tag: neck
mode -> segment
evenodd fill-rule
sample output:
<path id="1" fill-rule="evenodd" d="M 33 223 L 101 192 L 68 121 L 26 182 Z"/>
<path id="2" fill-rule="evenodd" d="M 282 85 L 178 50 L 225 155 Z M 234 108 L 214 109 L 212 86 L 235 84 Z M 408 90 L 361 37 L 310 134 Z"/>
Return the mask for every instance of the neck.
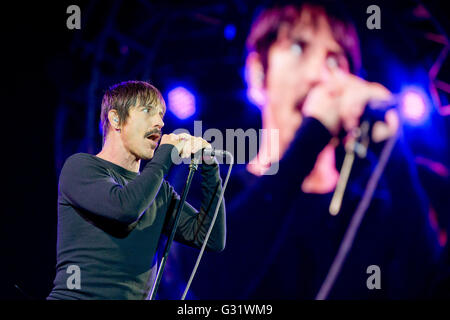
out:
<path id="1" fill-rule="evenodd" d="M 260 147 L 257 156 L 248 164 L 247 169 L 252 173 L 258 175 L 264 174 L 265 170 L 273 163 L 278 162 L 283 157 L 294 137 L 297 130 L 301 123 L 302 117 L 300 113 L 291 114 L 281 125 L 274 118 L 270 107 L 266 106 L 263 110 L 262 115 L 262 125 L 263 127 Z"/>
<path id="2" fill-rule="evenodd" d="M 262 116 L 262 120 L 263 128 L 261 145 L 257 156 L 247 165 L 247 170 L 256 175 L 261 175 L 265 173 L 272 163 L 281 160 L 293 140 L 302 120 L 302 116 L 298 113 L 293 114 L 281 125 L 277 124 L 271 112 L 271 108 L 266 107 L 263 111 Z M 339 174 L 335 166 L 335 156 L 334 152 L 335 146 L 330 142 L 322 151 L 318 156 L 314 167 L 310 174 L 305 178 L 301 187 L 304 192 L 313 193 L 327 193 L 333 191 L 339 178 Z"/>
<path id="3" fill-rule="evenodd" d="M 301 187 L 303 192 L 308 193 L 315 193 L 322 194 L 331 192 L 335 189 L 337 182 L 339 178 L 339 173 L 336 168 L 335 163 L 335 146 L 330 142 L 319 154 L 316 161 L 314 167 L 310 173 L 304 180 Z"/>
<path id="4" fill-rule="evenodd" d="M 126 149 L 123 144 L 120 138 L 117 137 L 113 138 L 109 138 L 107 137 L 103 146 L 102 151 L 95 156 L 111 162 L 133 172 L 139 172 L 140 164 L 140 159 L 137 158 Z"/>

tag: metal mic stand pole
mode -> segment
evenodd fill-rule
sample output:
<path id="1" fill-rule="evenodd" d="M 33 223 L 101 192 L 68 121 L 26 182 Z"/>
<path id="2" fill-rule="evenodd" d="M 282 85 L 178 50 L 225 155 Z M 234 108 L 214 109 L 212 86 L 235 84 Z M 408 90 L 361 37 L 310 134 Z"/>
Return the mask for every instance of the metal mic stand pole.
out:
<path id="1" fill-rule="evenodd" d="M 204 240 L 199 254 L 197 258 L 196 262 L 191 274 L 188 282 L 181 298 L 181 300 L 185 300 L 186 296 L 198 267 L 201 260 L 207 244 L 214 225 L 217 217 L 219 208 L 222 201 L 227 184 L 230 177 L 231 172 L 234 161 L 232 154 L 224 150 L 224 154 L 228 157 L 230 161 L 229 169 L 220 194 L 212 220 Z"/>
<path id="2" fill-rule="evenodd" d="M 151 291 L 149 295 L 150 296 L 150 300 L 154 300 L 158 288 L 161 280 L 170 249 L 172 243 L 175 235 L 180 216 L 181 216 L 181 212 L 183 208 L 194 174 L 198 167 L 198 160 L 195 156 L 191 161 L 189 168 L 189 172 L 185 186 L 182 193 L 181 199 L 178 206 L 176 214 L 175 219 L 171 233 L 166 243 L 163 257 L 160 265 L 158 269 L 157 276 L 154 283 Z"/>

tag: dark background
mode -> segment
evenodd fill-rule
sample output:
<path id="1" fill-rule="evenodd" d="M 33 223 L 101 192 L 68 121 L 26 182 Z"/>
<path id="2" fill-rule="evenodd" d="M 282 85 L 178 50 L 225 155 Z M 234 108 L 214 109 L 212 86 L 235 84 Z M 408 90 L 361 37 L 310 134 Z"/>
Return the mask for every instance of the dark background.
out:
<path id="1" fill-rule="evenodd" d="M 104 90 L 112 84 L 131 79 L 148 80 L 161 90 L 165 98 L 169 89 L 176 85 L 184 85 L 196 93 L 197 113 L 188 119 L 180 121 L 168 111 L 165 121 L 165 133 L 180 127 L 193 131 L 193 120 L 203 120 L 203 129 L 261 128 L 259 109 L 247 101 L 244 76 L 245 42 L 251 23 L 257 12 L 272 1 L 193 1 L 188 2 L 135 0 L 130 1 L 74 1 L 9 3 L 2 12 L 2 56 L 5 85 L 2 91 L 3 148 L 2 152 L 3 188 L 2 197 L 0 297 L 4 299 L 44 299 L 50 291 L 54 277 L 57 217 L 57 187 L 59 172 L 66 158 L 76 152 L 97 153 L 101 147 L 101 134 L 99 130 L 100 103 Z M 395 93 L 400 93 L 406 86 L 415 85 L 423 89 L 429 108 L 427 119 L 421 124 L 404 124 L 406 137 L 415 155 L 429 158 L 450 168 L 449 118 L 431 96 L 428 73 L 445 45 L 431 39 L 445 40 L 449 30 L 448 19 L 441 3 L 434 1 L 422 3 L 417 1 L 345 1 L 346 5 L 353 16 L 360 36 L 363 61 L 363 76 L 368 80 L 381 82 Z M 448 207 L 443 206 L 449 194 L 439 183 L 429 183 L 435 176 L 424 176 L 428 195 L 438 209 L 440 229 L 448 228 Z M 367 30 L 366 25 L 366 7 L 372 4 L 380 5 L 383 24 L 381 30 Z M 81 9 L 82 30 L 67 30 L 67 6 L 77 4 Z M 444 61 L 437 76 L 441 81 L 449 83 L 449 58 Z M 223 35 L 226 25 L 233 25 L 237 33 L 229 40 Z M 439 89 L 441 105 L 448 105 L 448 95 Z M 419 11 L 421 3 L 430 14 Z"/>

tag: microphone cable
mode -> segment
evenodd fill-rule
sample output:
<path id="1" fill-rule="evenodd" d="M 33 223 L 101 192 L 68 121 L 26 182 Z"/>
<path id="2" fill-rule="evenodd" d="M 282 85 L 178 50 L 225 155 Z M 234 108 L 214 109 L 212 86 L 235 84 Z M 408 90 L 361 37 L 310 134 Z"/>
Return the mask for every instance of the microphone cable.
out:
<path id="1" fill-rule="evenodd" d="M 230 160 L 229 169 L 220 194 L 212 220 L 206 235 L 200 251 L 198 256 L 194 267 L 191 273 L 190 277 L 183 294 L 180 300 L 185 300 L 185 298 L 189 289 L 198 267 L 202 257 L 208 241 L 212 230 L 214 226 L 218 213 L 219 208 L 222 201 L 227 184 L 231 173 L 232 167 L 234 163 L 234 159 L 230 152 L 224 150 L 223 152 Z"/>
<path id="2" fill-rule="evenodd" d="M 336 255 L 324 281 L 315 299 L 316 300 L 325 300 L 328 296 L 340 272 L 347 255 L 353 244 L 354 239 L 367 209 L 371 201 L 376 188 L 389 159 L 398 137 L 400 130 L 397 129 L 396 133 L 388 140 L 382 150 L 379 161 L 370 177 L 361 200 L 359 203 L 351 220 Z"/>

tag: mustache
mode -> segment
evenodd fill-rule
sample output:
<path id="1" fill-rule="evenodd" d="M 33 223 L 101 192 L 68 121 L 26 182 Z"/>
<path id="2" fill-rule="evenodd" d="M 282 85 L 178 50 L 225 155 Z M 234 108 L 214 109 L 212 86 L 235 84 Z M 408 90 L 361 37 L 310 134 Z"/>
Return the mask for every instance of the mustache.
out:
<path id="1" fill-rule="evenodd" d="M 157 135 L 162 136 L 162 130 L 161 130 L 157 128 L 156 128 L 154 129 L 153 129 L 147 132 L 144 137 L 147 138 L 152 135 L 155 134 L 159 134 Z"/>

